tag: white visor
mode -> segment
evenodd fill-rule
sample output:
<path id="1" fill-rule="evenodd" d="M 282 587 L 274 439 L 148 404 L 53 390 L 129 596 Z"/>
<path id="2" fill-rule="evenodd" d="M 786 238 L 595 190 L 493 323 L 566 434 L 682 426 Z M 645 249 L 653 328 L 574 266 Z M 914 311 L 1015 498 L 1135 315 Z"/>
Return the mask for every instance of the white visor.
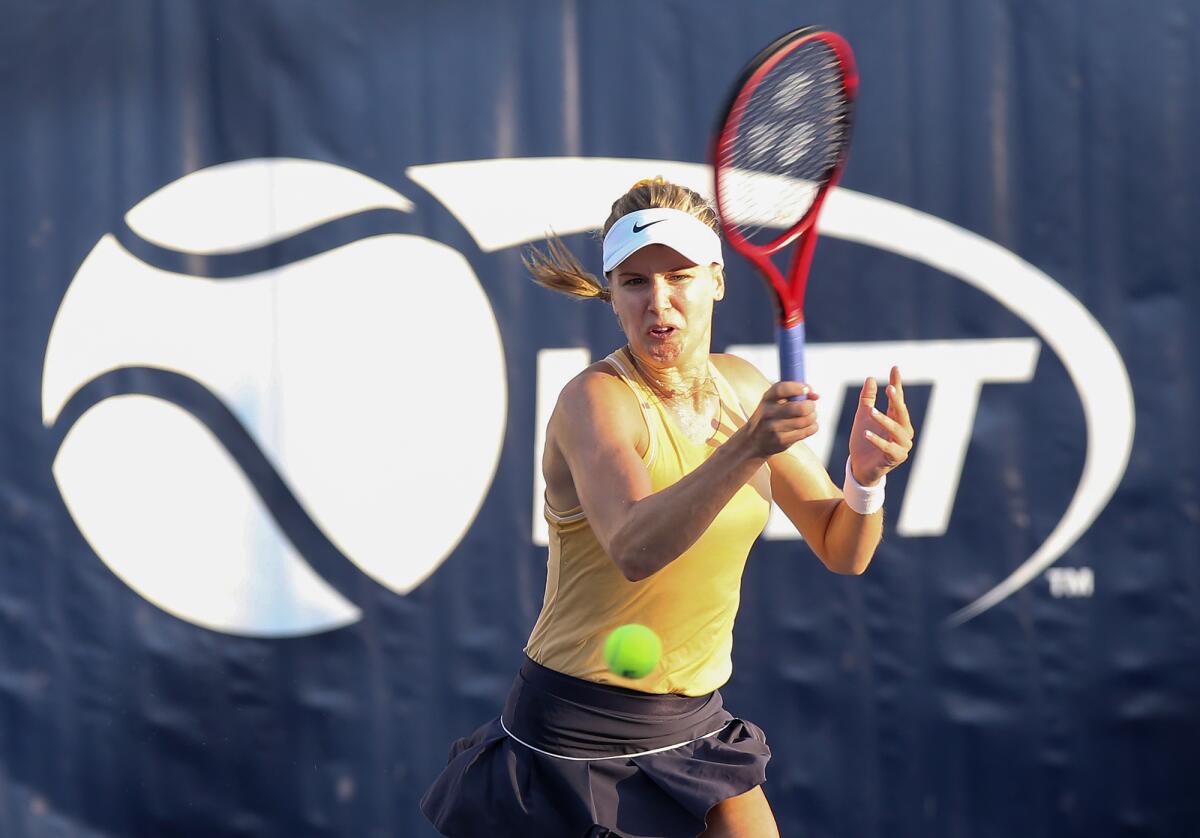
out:
<path id="1" fill-rule="evenodd" d="M 603 272 L 607 274 L 635 252 L 648 245 L 663 244 L 698 265 L 723 264 L 720 238 L 712 229 L 691 214 L 679 210 L 666 208 L 651 208 L 630 213 L 616 221 L 605 236 L 603 243 Z"/>

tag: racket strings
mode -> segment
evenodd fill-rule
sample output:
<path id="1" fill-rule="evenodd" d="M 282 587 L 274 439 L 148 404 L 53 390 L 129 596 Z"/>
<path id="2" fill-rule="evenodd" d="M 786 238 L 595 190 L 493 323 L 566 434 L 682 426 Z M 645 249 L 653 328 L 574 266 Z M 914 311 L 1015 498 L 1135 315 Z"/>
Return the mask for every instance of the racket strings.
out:
<path id="1" fill-rule="evenodd" d="M 832 48 L 820 40 L 811 40 L 792 50 L 765 74 L 746 100 L 735 132 L 727 135 L 719 151 L 721 163 L 718 169 L 723 213 L 743 237 L 755 244 L 765 244 L 777 236 L 779 230 L 794 226 L 806 214 L 835 169 L 849 136 L 850 106 L 845 89 L 843 69 Z"/>

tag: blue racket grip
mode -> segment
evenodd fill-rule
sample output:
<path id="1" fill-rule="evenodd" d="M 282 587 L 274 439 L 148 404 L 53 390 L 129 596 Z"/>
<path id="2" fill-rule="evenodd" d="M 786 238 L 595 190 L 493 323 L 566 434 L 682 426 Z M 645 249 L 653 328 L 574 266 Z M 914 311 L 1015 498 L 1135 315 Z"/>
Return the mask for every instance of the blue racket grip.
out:
<path id="1" fill-rule="evenodd" d="M 780 355 L 780 379 L 786 381 L 805 382 L 804 350 L 805 338 L 805 325 L 803 320 L 791 326 L 780 326 L 777 333 Z M 806 396 L 792 397 L 792 401 L 806 400 Z"/>

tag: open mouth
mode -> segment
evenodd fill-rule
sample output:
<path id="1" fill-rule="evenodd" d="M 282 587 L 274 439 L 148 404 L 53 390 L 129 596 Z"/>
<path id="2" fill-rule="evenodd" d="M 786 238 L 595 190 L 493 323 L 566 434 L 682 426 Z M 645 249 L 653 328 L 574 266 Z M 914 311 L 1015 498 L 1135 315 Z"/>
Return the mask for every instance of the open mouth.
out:
<path id="1" fill-rule="evenodd" d="M 675 327 L 665 325 L 652 327 L 648 331 L 650 336 L 661 339 L 669 337 L 676 331 Z"/>

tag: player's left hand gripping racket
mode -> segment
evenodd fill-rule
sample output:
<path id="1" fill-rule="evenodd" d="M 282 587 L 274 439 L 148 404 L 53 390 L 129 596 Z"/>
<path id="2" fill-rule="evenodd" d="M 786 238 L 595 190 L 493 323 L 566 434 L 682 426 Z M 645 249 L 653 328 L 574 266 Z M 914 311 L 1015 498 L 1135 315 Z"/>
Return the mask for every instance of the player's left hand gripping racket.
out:
<path id="1" fill-rule="evenodd" d="M 850 47 L 840 35 L 815 28 L 805 28 L 785 35 L 760 52 L 743 71 L 721 116 L 712 152 L 717 207 L 723 229 L 730 244 L 757 267 L 767 279 L 777 302 L 781 380 L 805 381 L 803 297 L 817 237 L 816 221 L 824 200 L 838 180 L 847 159 L 858 77 Z M 786 280 L 770 257 L 799 238 Z"/>

